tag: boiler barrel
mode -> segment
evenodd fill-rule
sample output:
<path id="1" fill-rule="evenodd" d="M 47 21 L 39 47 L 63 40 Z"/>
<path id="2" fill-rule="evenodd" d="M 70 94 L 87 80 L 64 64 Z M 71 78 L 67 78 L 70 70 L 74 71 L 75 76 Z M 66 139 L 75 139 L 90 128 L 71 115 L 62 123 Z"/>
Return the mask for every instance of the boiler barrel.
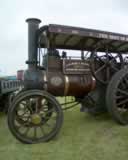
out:
<path id="1" fill-rule="evenodd" d="M 86 95 L 95 88 L 95 83 L 96 83 L 94 78 L 93 78 L 91 74 L 89 75 L 65 75 L 61 73 L 63 72 L 48 72 L 47 77 L 44 78 L 47 79 L 47 91 L 56 96 L 71 96 L 82 97 Z"/>

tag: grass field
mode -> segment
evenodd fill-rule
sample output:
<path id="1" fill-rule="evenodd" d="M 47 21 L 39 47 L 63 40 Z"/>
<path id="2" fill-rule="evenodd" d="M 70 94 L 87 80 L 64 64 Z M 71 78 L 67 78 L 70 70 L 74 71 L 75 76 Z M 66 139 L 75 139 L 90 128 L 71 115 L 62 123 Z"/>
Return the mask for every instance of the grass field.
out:
<path id="1" fill-rule="evenodd" d="M 79 108 L 78 107 L 71 110 L 65 111 L 64 116 L 64 123 L 60 133 L 55 139 L 47 143 L 45 143 L 30 145 L 22 144 L 13 137 L 9 131 L 7 126 L 6 119 L 6 115 L 0 115 L 0 160 L 8 160 L 6 159 L 13 160 L 123 160 L 128 159 L 128 127 L 124 127 L 117 124 L 107 115 L 97 116 L 99 117 L 93 117 L 89 115 L 84 113 L 80 113 Z"/>

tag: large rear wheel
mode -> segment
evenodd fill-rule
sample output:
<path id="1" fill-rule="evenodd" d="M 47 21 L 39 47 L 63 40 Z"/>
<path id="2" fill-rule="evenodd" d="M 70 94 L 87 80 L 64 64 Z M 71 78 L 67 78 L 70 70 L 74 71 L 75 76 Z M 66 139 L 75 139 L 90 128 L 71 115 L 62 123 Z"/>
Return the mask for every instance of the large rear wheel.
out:
<path id="1" fill-rule="evenodd" d="M 128 69 L 126 68 L 127 69 L 123 69 L 116 73 L 112 78 L 109 84 L 107 89 L 106 100 L 107 107 L 109 112 L 115 120 L 119 123 L 123 125 L 127 125 L 128 123 Z"/>

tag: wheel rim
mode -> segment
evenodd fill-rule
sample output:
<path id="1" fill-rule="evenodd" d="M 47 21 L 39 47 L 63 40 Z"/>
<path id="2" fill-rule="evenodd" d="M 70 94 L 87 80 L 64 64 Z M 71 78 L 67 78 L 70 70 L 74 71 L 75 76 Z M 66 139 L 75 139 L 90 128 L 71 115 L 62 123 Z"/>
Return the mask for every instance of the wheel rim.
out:
<path id="1" fill-rule="evenodd" d="M 117 114 L 121 119 L 122 120 L 127 123 L 128 123 L 128 74 L 127 74 L 123 77 L 122 77 L 117 86 L 115 90 L 115 94 L 113 95 L 115 95 L 114 100 L 115 98 L 114 104 L 114 106 L 113 104 L 115 110 L 117 113 Z"/>
<path id="2" fill-rule="evenodd" d="M 95 51 L 91 53 L 90 60 L 90 65 L 91 71 L 93 75 L 97 80 L 103 84 L 108 84 L 108 83 L 113 75 L 114 74 L 119 70 L 122 68 L 123 64 L 123 59 L 121 55 L 122 54 L 117 53 L 111 54 L 113 53 L 109 53 L 106 49 L 106 52 L 104 53 L 100 53 L 96 51 L 98 50 L 95 50 Z"/>
<path id="3" fill-rule="evenodd" d="M 11 122 L 12 122 L 10 126 L 11 130 L 13 127 L 13 135 L 15 135 L 19 139 L 24 142 L 27 143 L 35 143 L 49 140 L 49 137 L 52 137 L 55 132 L 57 132 L 58 128 L 58 122 L 60 118 L 61 115 L 56 105 L 49 97 L 40 95 L 31 95 L 27 96 L 20 97 L 19 98 L 11 111 Z"/>

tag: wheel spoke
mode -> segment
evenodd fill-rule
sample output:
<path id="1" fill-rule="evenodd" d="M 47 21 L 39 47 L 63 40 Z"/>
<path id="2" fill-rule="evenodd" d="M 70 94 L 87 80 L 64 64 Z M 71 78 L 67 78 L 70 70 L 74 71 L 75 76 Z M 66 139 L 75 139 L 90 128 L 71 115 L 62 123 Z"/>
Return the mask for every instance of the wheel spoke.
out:
<path id="1" fill-rule="evenodd" d="M 16 129 L 18 130 L 22 127 L 24 126 L 20 125 L 19 126 L 15 124 Z"/>
<path id="2" fill-rule="evenodd" d="M 126 78 L 123 79 L 126 85 L 127 87 L 128 85 L 128 79 Z"/>
<path id="3" fill-rule="evenodd" d="M 118 53 L 115 57 L 111 54 L 112 55 L 112 59 L 110 61 L 111 64 L 114 60 L 117 62 L 116 58 L 120 58 L 119 57 Z"/>
<path id="4" fill-rule="evenodd" d="M 26 106 L 26 103 L 24 102 L 19 103 L 22 104 L 24 106 Z"/>
<path id="5" fill-rule="evenodd" d="M 96 74 L 102 71 L 106 66 L 106 64 L 103 65 L 103 66 L 98 69 L 95 73 Z"/>
<path id="6" fill-rule="evenodd" d="M 98 59 L 103 63 L 105 63 L 100 56 L 96 55 L 97 60 Z"/>
<path id="7" fill-rule="evenodd" d="M 38 113 L 39 103 L 39 102 L 38 98 L 36 98 L 35 111 L 35 113 Z"/>
<path id="8" fill-rule="evenodd" d="M 20 116 L 19 114 L 18 116 L 20 119 L 25 118 L 29 119 L 31 117 L 29 116 L 22 115 Z"/>
<path id="9" fill-rule="evenodd" d="M 40 126 L 41 131 L 44 136 L 45 134 L 45 132 L 43 126 Z"/>
<path id="10" fill-rule="evenodd" d="M 125 120 L 128 120 L 128 110 L 125 109 L 121 114 L 124 119 L 125 117 Z"/>
<path id="11" fill-rule="evenodd" d="M 52 127 L 50 123 L 49 125 L 46 121 L 45 125 L 49 127 L 49 128 Z"/>
<path id="12" fill-rule="evenodd" d="M 28 108 L 31 112 L 33 115 L 33 110 L 31 106 L 30 100 L 27 101 L 27 106 Z"/>
<path id="13" fill-rule="evenodd" d="M 31 115 L 26 116 L 28 115 L 25 116 L 25 114 L 21 115 L 16 114 L 17 119 L 19 119 L 23 120 L 24 122 L 23 118 L 24 119 L 25 117 L 26 120 L 25 121 L 27 121 L 29 120 L 30 116 Z"/>
<path id="14" fill-rule="evenodd" d="M 125 98 L 128 96 L 122 95 L 118 95 L 117 94 L 116 99 L 120 99 Z"/>
<path id="15" fill-rule="evenodd" d="M 124 99 L 126 100 L 123 100 L 118 103 L 117 102 L 117 106 L 119 106 L 123 104 L 128 103 L 128 99 Z"/>
<path id="16" fill-rule="evenodd" d="M 106 69 L 106 80 L 109 81 L 110 79 L 110 68 L 108 66 Z"/>
<path id="17" fill-rule="evenodd" d="M 33 127 L 34 133 L 33 137 L 36 138 L 37 138 L 37 126 L 35 126 Z"/>
<path id="18" fill-rule="evenodd" d="M 56 120 L 57 118 L 57 116 L 51 116 L 50 119 Z"/>
<path id="19" fill-rule="evenodd" d="M 47 111 L 43 111 L 47 114 L 55 111 L 54 108 L 51 109 Z"/>
<path id="20" fill-rule="evenodd" d="M 127 96 L 128 96 L 128 92 L 127 92 L 123 90 L 118 88 L 117 91 L 118 92 L 119 92 Z"/>
<path id="21" fill-rule="evenodd" d="M 110 67 L 116 71 L 120 70 L 113 65 L 110 65 L 112 66 Z"/>
<path id="22" fill-rule="evenodd" d="M 47 112 L 48 110 L 48 106 L 44 105 L 46 106 L 44 108 L 42 104 L 39 110 L 38 108 L 38 112 L 40 113 L 41 112 Z"/>
<path id="23" fill-rule="evenodd" d="M 112 53 L 109 53 L 111 57 L 113 57 Z"/>
<path id="24" fill-rule="evenodd" d="M 21 123 L 19 124 L 19 121 L 18 124 L 20 125 L 17 125 L 15 123 L 15 125 L 17 129 L 18 130 L 23 127 L 26 127 L 27 126 L 28 128 L 29 124 L 28 122 Z M 16 121 L 17 121 L 17 120 L 16 119 Z"/>
<path id="25" fill-rule="evenodd" d="M 121 86 L 124 91 L 126 89 L 126 85 L 124 81 L 123 82 L 124 78 L 120 83 Z"/>
<path id="26" fill-rule="evenodd" d="M 26 112 L 25 110 L 23 114 L 18 114 L 17 112 L 18 116 L 24 116 L 28 111 L 26 108 Z M 21 111 L 21 110 L 20 109 L 20 111 Z"/>
<path id="27" fill-rule="evenodd" d="M 106 49 L 106 53 L 107 63 L 109 61 L 109 57 L 108 48 Z"/>
<path id="28" fill-rule="evenodd" d="M 28 126 L 26 130 L 23 134 L 25 136 L 27 136 L 30 129 L 30 126 Z"/>

